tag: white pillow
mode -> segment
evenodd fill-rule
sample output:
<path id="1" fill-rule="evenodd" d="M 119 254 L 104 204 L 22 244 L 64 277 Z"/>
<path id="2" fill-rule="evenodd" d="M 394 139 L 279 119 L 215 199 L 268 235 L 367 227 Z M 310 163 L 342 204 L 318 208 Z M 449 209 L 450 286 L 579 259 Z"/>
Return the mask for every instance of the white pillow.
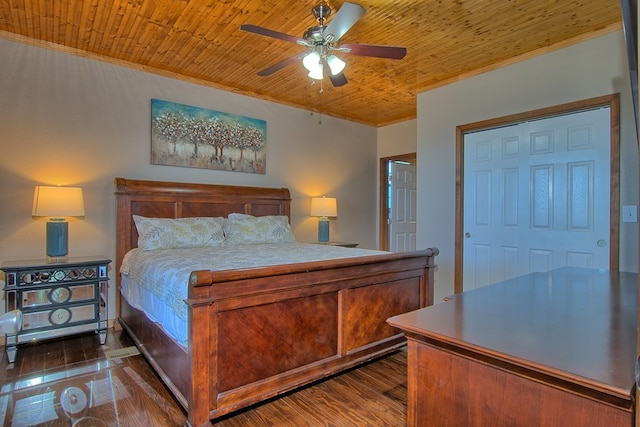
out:
<path id="1" fill-rule="evenodd" d="M 246 244 L 269 243 L 280 243 L 295 242 L 295 238 L 290 227 L 287 216 L 236 217 L 229 216 L 224 226 L 224 230 L 226 241 L 230 244 Z"/>
<path id="2" fill-rule="evenodd" d="M 202 217 L 169 219 L 165 218 L 150 218 L 132 215 L 138 232 L 138 247 L 143 250 L 169 249 L 203 247 L 213 247 L 223 245 L 225 240 L 221 222 L 222 218 Z"/>

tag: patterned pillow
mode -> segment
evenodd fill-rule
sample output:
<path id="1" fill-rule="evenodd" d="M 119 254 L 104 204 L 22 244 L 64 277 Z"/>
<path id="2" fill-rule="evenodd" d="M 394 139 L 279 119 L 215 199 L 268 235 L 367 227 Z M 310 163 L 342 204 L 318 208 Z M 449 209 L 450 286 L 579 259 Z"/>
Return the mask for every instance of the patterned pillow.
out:
<path id="1" fill-rule="evenodd" d="M 138 247 L 143 250 L 169 249 L 203 247 L 213 247 L 223 245 L 225 240 L 222 225 L 222 218 L 199 217 L 170 219 L 164 218 L 149 218 L 132 215 L 138 231 Z"/>
<path id="2" fill-rule="evenodd" d="M 247 214 L 241 213 L 230 213 L 228 216 L 229 219 L 244 219 L 255 218 L 255 216 Z"/>
<path id="3" fill-rule="evenodd" d="M 264 216 L 260 217 L 231 217 L 227 219 L 224 228 L 225 237 L 227 242 L 233 244 L 281 243 L 295 242 L 295 238 L 290 227 L 287 216 Z"/>

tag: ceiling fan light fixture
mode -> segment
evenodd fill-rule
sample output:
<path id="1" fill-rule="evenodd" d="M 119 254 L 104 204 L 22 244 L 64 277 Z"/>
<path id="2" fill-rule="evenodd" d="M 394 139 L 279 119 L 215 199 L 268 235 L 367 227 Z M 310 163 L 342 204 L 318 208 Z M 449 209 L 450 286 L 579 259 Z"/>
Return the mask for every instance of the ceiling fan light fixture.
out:
<path id="1" fill-rule="evenodd" d="M 326 60 L 329 67 L 331 71 L 331 74 L 335 76 L 343 71 L 345 67 L 345 62 L 341 60 L 341 59 L 334 55 L 329 55 Z"/>
<path id="2" fill-rule="evenodd" d="M 323 78 L 323 65 L 320 63 L 318 63 L 315 69 L 311 70 L 308 74 L 309 77 L 316 80 L 322 80 Z"/>
<path id="3" fill-rule="evenodd" d="M 302 61 L 305 68 L 310 72 L 314 72 L 319 66 L 321 71 L 322 70 L 322 66 L 320 62 L 320 55 L 318 52 L 314 51 L 305 56 Z"/>
<path id="4" fill-rule="evenodd" d="M 277 31 L 251 24 L 244 24 L 240 26 L 241 30 L 260 35 L 297 44 L 309 48 L 308 52 L 286 58 L 256 73 L 264 77 L 269 76 L 294 63 L 302 62 L 310 78 L 322 81 L 325 65 L 329 68 L 326 73 L 334 87 L 342 86 L 348 82 L 343 72 L 346 65 L 344 61 L 330 53 L 333 51 L 368 57 L 395 59 L 403 59 L 407 52 L 406 48 L 397 46 L 354 44 L 339 44 L 341 37 L 365 14 L 365 9 L 357 4 L 345 1 L 330 22 L 325 22 L 331 13 L 331 8 L 326 4 L 327 0 L 319 0 L 320 4 L 312 8 L 312 13 L 318 22 L 318 24 L 307 29 L 301 38 Z"/>

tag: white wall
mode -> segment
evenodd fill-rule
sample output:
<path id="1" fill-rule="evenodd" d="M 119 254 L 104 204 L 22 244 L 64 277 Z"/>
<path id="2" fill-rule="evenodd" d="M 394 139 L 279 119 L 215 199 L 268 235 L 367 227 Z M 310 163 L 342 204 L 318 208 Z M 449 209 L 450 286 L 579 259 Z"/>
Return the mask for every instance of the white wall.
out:
<path id="1" fill-rule="evenodd" d="M 414 119 L 378 128 L 377 133 L 377 152 L 378 162 L 376 168 L 376 182 L 380 183 L 380 170 L 379 159 L 416 152 L 417 132 L 417 120 Z M 379 246 L 380 240 L 380 227 L 376 228 L 376 238 Z M 380 218 L 380 210 L 376 208 L 376 223 L 379 224 Z M 380 190 L 378 187 L 376 202 L 378 207 L 380 204 Z"/>
<path id="2" fill-rule="evenodd" d="M 418 99 L 417 151 L 418 155 L 418 247 L 436 246 L 441 250 L 437 262 L 435 298 L 438 302 L 453 292 L 454 262 L 455 162 L 455 126 L 614 93 L 621 92 L 621 205 L 638 204 L 638 154 L 634 131 L 633 112 L 623 34 L 619 31 L 519 63 L 419 94 Z M 637 271 L 638 248 L 638 224 L 620 223 L 620 269 L 624 271 Z"/>
<path id="3" fill-rule="evenodd" d="M 75 185 L 84 188 L 86 218 L 70 220 L 70 256 L 98 254 L 115 257 L 115 204 L 113 182 L 115 177 L 141 179 L 290 188 L 292 197 L 292 228 L 299 241 L 317 240 L 317 219 L 308 217 L 310 197 L 322 195 L 338 197 L 338 219 L 331 223 L 331 239 L 358 242 L 363 248 L 376 248 L 376 128 L 324 116 L 320 125 L 318 116 L 306 111 L 85 58 L 0 39 L 0 180 L 2 187 L 0 194 L 0 262 L 12 259 L 44 258 L 45 242 L 45 220 L 30 217 L 34 185 Z M 150 164 L 150 98 L 154 98 L 267 120 L 267 170 L 265 175 L 154 165 Z M 109 273 L 114 284 L 116 272 Z M 112 303 L 110 317 L 115 315 Z"/>
<path id="4" fill-rule="evenodd" d="M 416 152 L 417 132 L 417 120 L 414 119 L 378 128 L 377 131 L 377 154 L 378 158 L 390 157 L 392 156 Z"/>

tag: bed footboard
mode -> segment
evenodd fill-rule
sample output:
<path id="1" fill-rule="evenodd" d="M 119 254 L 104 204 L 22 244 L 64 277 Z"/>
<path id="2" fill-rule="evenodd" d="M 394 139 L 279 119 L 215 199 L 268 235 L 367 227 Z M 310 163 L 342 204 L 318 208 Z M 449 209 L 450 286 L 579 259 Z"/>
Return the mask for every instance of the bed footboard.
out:
<path id="1" fill-rule="evenodd" d="M 312 263 L 228 272 L 199 271 L 191 273 L 188 304 L 191 325 L 197 325 L 190 330 L 191 388 L 186 397 L 189 424 L 194 426 L 209 425 L 209 420 L 394 351 L 405 345 L 404 334 L 386 323 L 386 318 L 432 304 L 434 258 L 439 252 L 434 248 L 416 252 L 336 261 L 331 263 Z"/>

